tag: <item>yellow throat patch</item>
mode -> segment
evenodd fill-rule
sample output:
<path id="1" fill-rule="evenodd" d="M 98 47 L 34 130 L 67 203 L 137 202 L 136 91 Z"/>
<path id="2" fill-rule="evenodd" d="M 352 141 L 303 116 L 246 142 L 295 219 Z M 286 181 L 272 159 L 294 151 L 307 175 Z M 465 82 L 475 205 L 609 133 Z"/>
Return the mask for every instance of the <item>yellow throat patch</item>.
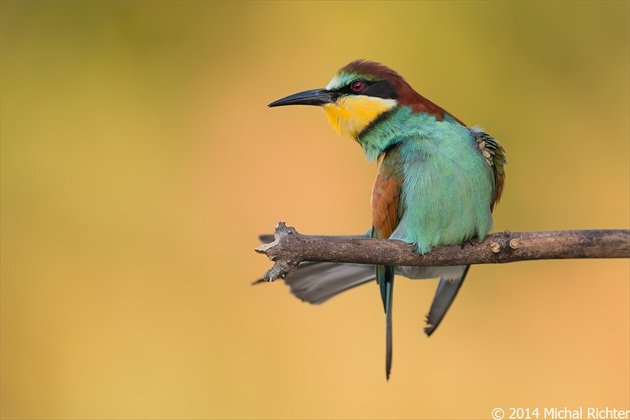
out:
<path id="1" fill-rule="evenodd" d="M 386 99 L 362 95 L 356 96 L 343 96 L 334 103 L 323 105 L 327 118 L 334 130 L 339 133 L 354 138 L 382 113 L 387 111 L 397 105 L 396 99 Z"/>

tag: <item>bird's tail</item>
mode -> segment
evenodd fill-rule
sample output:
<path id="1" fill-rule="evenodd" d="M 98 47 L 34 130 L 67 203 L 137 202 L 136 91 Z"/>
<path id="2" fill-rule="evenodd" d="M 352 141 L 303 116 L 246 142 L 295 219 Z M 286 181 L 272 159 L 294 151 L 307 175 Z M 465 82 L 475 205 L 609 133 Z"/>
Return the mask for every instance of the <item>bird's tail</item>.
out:
<path id="1" fill-rule="evenodd" d="M 458 293 L 469 270 L 470 266 L 469 265 L 462 268 L 462 272 L 460 276 L 456 278 L 448 278 L 442 277 L 439 282 L 429 313 L 426 320 L 427 324 L 425 328 L 425 332 L 429 337 L 439 325 Z"/>

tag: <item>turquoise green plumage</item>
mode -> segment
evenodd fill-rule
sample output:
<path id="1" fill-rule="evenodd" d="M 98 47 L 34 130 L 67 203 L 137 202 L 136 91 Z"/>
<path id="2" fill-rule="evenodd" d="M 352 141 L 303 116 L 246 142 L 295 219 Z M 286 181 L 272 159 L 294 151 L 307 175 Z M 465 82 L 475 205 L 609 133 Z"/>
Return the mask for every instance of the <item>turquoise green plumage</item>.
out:
<path id="1" fill-rule="evenodd" d="M 368 161 L 380 159 L 380 166 L 372 196 L 372 237 L 399 240 L 413 244 L 418 253 L 424 253 L 439 245 L 458 244 L 474 239 L 482 240 L 492 228 L 492 211 L 502 192 L 504 181 L 505 153 L 496 140 L 479 129 L 466 127 L 461 121 L 419 94 L 396 72 L 378 63 L 360 60 L 347 64 L 338 72 L 326 88 L 302 92 L 274 102 L 270 106 L 293 105 L 318 105 L 323 107 L 331 124 L 336 131 L 354 138 L 361 146 Z M 300 270 L 287 282 L 298 297 L 313 303 L 320 303 L 340 292 L 376 278 L 386 314 L 386 374 L 389 379 L 392 360 L 392 306 L 394 273 L 411 278 L 441 277 L 427 320 L 426 334 L 430 335 L 439 324 L 457 294 L 468 271 L 468 266 L 440 267 L 377 267 L 370 276 L 362 266 L 321 264 L 319 269 L 310 264 L 308 269 Z M 338 278 L 330 274 L 339 272 Z"/>

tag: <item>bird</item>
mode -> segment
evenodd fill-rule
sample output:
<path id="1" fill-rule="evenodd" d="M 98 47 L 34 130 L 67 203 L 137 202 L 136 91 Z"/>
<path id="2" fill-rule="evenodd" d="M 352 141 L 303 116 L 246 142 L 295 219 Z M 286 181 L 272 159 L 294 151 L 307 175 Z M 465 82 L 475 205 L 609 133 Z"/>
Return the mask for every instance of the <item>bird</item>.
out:
<path id="1" fill-rule="evenodd" d="M 492 211 L 501 198 L 505 181 L 506 154 L 498 141 L 476 126 L 470 128 L 459 119 L 414 90 L 408 82 L 394 70 L 377 62 L 359 59 L 340 68 L 325 88 L 303 91 L 272 102 L 268 106 L 308 105 L 321 107 L 335 132 L 355 140 L 360 146 L 368 162 L 378 161 L 379 167 L 371 197 L 372 226 L 364 236 L 402 241 L 412 245 L 417 253 L 423 254 L 440 245 L 463 245 L 474 240 L 482 241 L 493 227 Z M 395 274 L 413 279 L 440 278 L 426 321 L 425 333 L 430 336 L 440 324 L 462 285 L 470 266 L 419 267 L 411 266 L 375 266 L 318 262 L 307 262 L 302 264 L 293 276 L 285 279 L 295 296 L 311 303 L 319 304 L 344 291 L 376 279 L 385 314 L 386 334 L 386 380 L 390 378 L 393 357 L 392 322 L 393 288 Z"/>

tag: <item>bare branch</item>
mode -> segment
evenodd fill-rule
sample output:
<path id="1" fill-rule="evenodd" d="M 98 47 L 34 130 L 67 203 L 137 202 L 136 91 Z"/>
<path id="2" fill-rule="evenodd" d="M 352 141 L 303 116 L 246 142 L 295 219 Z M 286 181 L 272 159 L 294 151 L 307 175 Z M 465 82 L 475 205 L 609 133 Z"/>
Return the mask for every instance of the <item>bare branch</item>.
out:
<path id="1" fill-rule="evenodd" d="M 413 246 L 401 241 L 375 239 L 363 237 L 349 237 L 302 235 L 292 227 L 287 227 L 284 222 L 279 222 L 275 232 L 275 240 L 256 249 L 256 252 L 265 254 L 274 262 L 274 266 L 264 274 L 264 280 L 269 281 L 287 277 L 295 271 L 300 263 L 306 261 L 319 261 L 381 265 L 410 266 L 435 266 L 502 263 L 531 260 L 552 259 L 610 258 L 630 258 L 630 230 L 573 230 L 567 231 L 505 232 L 488 235 L 483 242 L 459 245 L 441 246 L 421 255 L 414 251 Z"/>

